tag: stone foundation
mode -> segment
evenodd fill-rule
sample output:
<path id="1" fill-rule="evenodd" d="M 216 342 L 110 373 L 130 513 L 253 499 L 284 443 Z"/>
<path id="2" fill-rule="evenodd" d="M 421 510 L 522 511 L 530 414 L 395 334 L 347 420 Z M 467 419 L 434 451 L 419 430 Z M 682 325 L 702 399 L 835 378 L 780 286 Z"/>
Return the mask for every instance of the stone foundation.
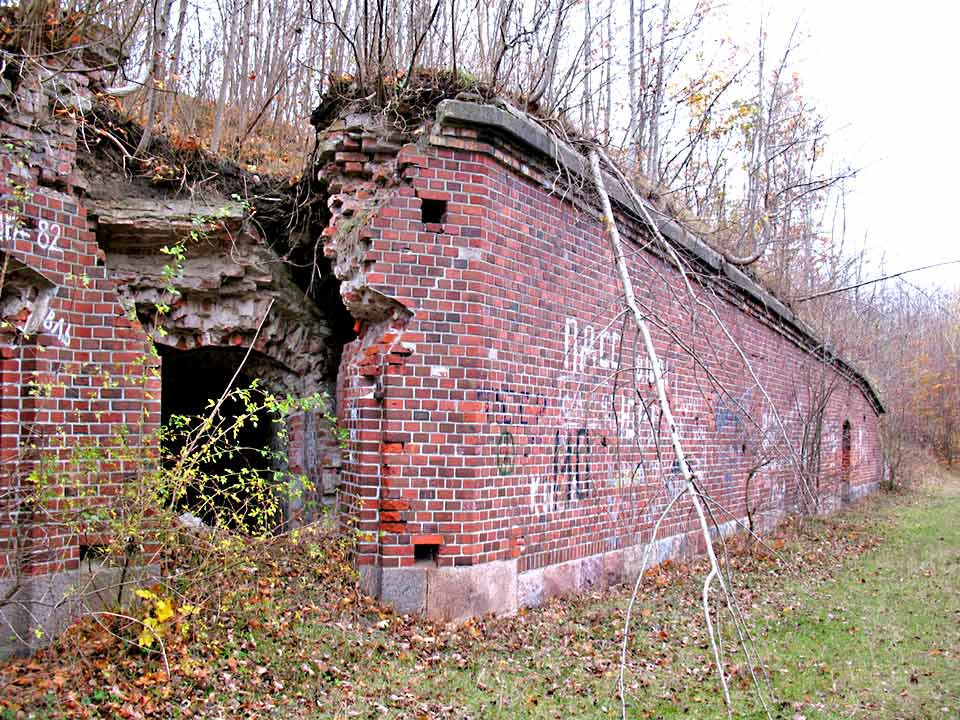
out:
<path id="1" fill-rule="evenodd" d="M 97 561 L 82 562 L 77 569 L 24 578 L 18 582 L 10 578 L 0 579 L 0 598 L 9 596 L 9 600 L 0 610 L 0 658 L 13 654 L 29 654 L 46 645 L 79 617 L 129 603 L 133 590 L 154 584 L 159 568 L 131 568 L 107 567 Z"/>
<path id="2" fill-rule="evenodd" d="M 643 570 L 655 567 L 667 561 L 692 560 L 706 551 L 699 531 L 659 539 L 648 549 L 648 543 L 577 559 L 524 572 L 518 572 L 518 562 L 510 560 L 488 563 L 476 566 L 446 568 L 418 566 L 399 568 L 370 569 L 366 571 L 365 591 L 375 594 L 401 614 L 423 614 L 438 621 L 457 622 L 484 615 L 511 615 L 519 609 L 540 606 L 550 599 L 593 591 L 635 581 Z M 744 531 L 748 523 L 745 518 L 721 524 L 719 534 L 728 537 Z M 378 577 L 378 584 L 369 581 Z"/>

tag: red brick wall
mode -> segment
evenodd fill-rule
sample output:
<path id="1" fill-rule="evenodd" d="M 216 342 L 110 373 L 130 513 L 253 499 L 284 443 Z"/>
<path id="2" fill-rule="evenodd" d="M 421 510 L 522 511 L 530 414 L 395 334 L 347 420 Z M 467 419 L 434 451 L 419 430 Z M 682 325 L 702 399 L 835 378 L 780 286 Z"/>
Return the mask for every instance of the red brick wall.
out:
<path id="1" fill-rule="evenodd" d="M 352 450 L 345 467 L 345 499 L 361 533 L 359 563 L 398 567 L 414 565 L 417 542 L 440 543 L 438 565 L 463 566 L 518 557 L 520 572 L 634 545 L 649 536 L 654 519 L 681 485 L 648 379 L 651 371 L 631 322 L 625 320 L 607 238 L 592 211 L 573 202 L 576 193 L 551 190 L 554 177 L 517 151 L 476 142 L 477 131 L 461 130 L 439 140 L 455 148 L 404 149 L 399 158 L 410 186 L 395 190 L 364 231 L 370 242 L 364 265 L 368 286 L 404 305 L 414 316 L 368 324 L 345 353 L 340 378 L 342 418 L 352 434 Z M 822 382 L 834 386 L 824 427 L 820 497 L 826 508 L 839 496 L 841 425 L 848 419 L 853 429 L 850 479 L 855 493 L 879 480 L 880 458 L 876 413 L 860 387 L 820 362 L 790 339 L 797 334 L 720 280 L 698 280 L 699 268 L 689 267 L 695 298 L 712 308 L 746 354 L 763 390 L 753 382 L 741 357 L 707 309 L 693 302 L 677 270 L 644 248 L 649 236 L 622 216 L 633 278 L 642 304 L 648 309 L 673 408 L 695 469 L 714 500 L 719 522 L 745 516 L 744 484 L 750 467 L 761 457 L 772 456 L 752 482 L 752 506 L 769 511 L 794 508 L 798 492 L 791 451 L 778 437 L 778 413 L 796 454 L 800 451 L 803 415 L 813 387 Z M 448 202 L 443 225 L 421 223 L 421 197 Z M 681 502 L 663 529 L 666 536 L 693 529 L 689 505 Z"/>
<path id="2" fill-rule="evenodd" d="M 22 334 L 29 310 L 21 309 L 0 332 L 0 425 L 5 518 L 0 518 L 0 581 L 15 571 L 18 525 L 29 521 L 13 498 L 30 492 L 27 476 L 31 469 L 46 468 L 63 474 L 50 502 L 34 511 L 26 556 L 19 555 L 23 571 L 36 574 L 75 569 L 79 563 L 79 544 L 97 543 L 97 538 L 75 533 L 75 507 L 65 516 L 66 498 L 83 497 L 83 507 L 106 502 L 133 468 L 123 465 L 79 466 L 78 457 L 86 447 L 106 448 L 116 441 L 119 427 L 128 428 L 127 445 L 137 449 L 158 427 L 160 382 L 141 326 L 127 317 L 104 267 L 82 200 L 83 180 L 73 172 L 76 147 L 74 115 L 28 76 L 17 90 L 20 109 L 30 114 L 0 117 L 0 210 L 3 214 L 0 251 L 40 275 L 57 289 L 36 335 L 26 338 Z M 74 85 L 75 97 L 89 98 L 87 75 L 64 72 L 62 82 Z"/>
<path id="3" fill-rule="evenodd" d="M 456 567 L 517 558 L 521 572 L 621 548 L 640 542 L 678 485 L 668 444 L 655 436 L 656 414 L 647 364 L 622 309 L 606 238 L 590 209 L 575 202 L 578 194 L 520 150 L 478 142 L 476 130 L 437 135 L 427 150 L 405 147 L 392 169 L 393 155 L 384 152 L 379 167 L 396 174 L 354 231 L 354 246 L 337 260 L 351 267 L 350 303 L 360 308 L 359 338 L 344 350 L 338 385 L 338 409 L 352 436 L 341 491 L 346 517 L 359 530 L 358 564 L 403 567 L 415 564 L 417 545 L 438 547 L 437 564 Z M 132 444 L 144 443 L 159 419 L 159 379 L 152 376 L 145 334 L 136 322 L 128 320 L 103 266 L 83 205 L 81 179 L 73 175 L 74 129 L 70 116 L 40 106 L 35 92 L 34 111 L 52 119 L 43 131 L 0 121 L 0 134 L 16 146 L 2 153 L 2 206 L 24 231 L 3 235 L 2 250 L 58 286 L 44 330 L 25 347 L 15 331 L 0 334 L 0 403 L 5 482 L 14 487 L 25 474 L 5 471 L 16 456 L 29 463 L 43 457 L 64 461 L 84 443 L 106 445 L 119 425 L 130 427 Z M 851 484 L 866 489 L 880 477 L 876 414 L 859 388 L 807 354 L 769 315 L 720 281 L 693 279 L 694 294 L 715 311 L 748 356 L 773 404 L 769 404 L 711 314 L 691 301 L 677 271 L 644 248 L 647 236 L 623 216 L 622 229 L 631 242 L 631 263 L 641 300 L 649 309 L 671 399 L 689 452 L 723 519 L 744 517 L 744 483 L 761 435 L 776 438 L 776 407 L 796 451 L 802 434 L 796 408 L 807 406 L 810 383 L 825 378 L 835 385 L 825 425 L 823 496 L 834 499 L 842 472 L 840 429 L 845 419 L 852 423 Z M 40 528 L 31 573 L 76 567 L 81 539 L 48 518 Z M 774 508 L 791 507 L 798 498 L 789 453 L 781 446 L 752 483 L 761 500 Z M 92 502 L 105 502 L 131 468 L 106 468 L 74 476 L 91 490 Z M 318 463 L 307 449 L 307 425 L 293 424 L 292 465 L 307 471 Z M 423 199 L 447 202 L 443 223 L 424 225 L 420 209 Z M 680 503 L 664 534 L 678 534 L 690 527 L 689 507 Z M 3 552 L 10 558 L 12 519 L 4 518 Z M 36 438 L 36 448 L 24 453 L 27 433 Z M 41 139 L 52 151 L 37 154 Z"/>

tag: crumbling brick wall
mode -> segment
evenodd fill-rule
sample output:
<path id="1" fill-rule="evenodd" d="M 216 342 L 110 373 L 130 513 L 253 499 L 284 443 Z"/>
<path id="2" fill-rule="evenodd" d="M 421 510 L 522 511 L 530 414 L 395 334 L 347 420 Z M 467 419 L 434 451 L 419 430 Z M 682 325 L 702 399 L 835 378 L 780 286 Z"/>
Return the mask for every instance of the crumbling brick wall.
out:
<path id="1" fill-rule="evenodd" d="M 112 494 L 153 462 L 156 431 L 174 396 L 195 393 L 196 413 L 219 387 L 163 387 L 163 377 L 190 378 L 190 363 L 204 363 L 205 377 L 226 382 L 243 357 L 245 375 L 281 397 L 333 393 L 340 352 L 337 324 L 295 280 L 290 264 L 260 224 L 250 221 L 249 208 L 216 188 L 167 189 L 130 177 L 130 168 L 151 167 L 152 158 L 132 162 L 129 127 L 101 104 L 108 75 L 111 57 L 89 57 L 98 47 L 62 60 L 64 67 L 49 69 L 5 64 L 0 83 L 0 289 L 0 450 L 3 462 L 0 484 L 0 649 L 33 644 L 38 623 L 52 631 L 71 614 L 53 611 L 71 587 L 90 579 L 82 574 L 96 563 L 83 563 L 105 541 L 76 518 L 89 508 L 110 503 Z M 281 499 L 286 527 L 313 521 L 336 500 L 341 450 L 322 409 L 294 412 L 284 433 L 265 423 L 271 449 L 278 451 L 269 470 L 285 470 L 291 486 Z M 37 507 L 32 471 L 57 479 L 48 501 Z M 122 434 L 127 461 L 115 464 L 109 456 Z M 178 263 L 164 250 L 183 242 L 185 258 Z M 224 173 L 236 168 L 205 157 Z M 103 146 L 118 154 L 115 168 Z M 81 469 L 76 458 L 89 459 Z"/>
<path id="2" fill-rule="evenodd" d="M 440 119 L 419 143 L 398 151 L 392 181 L 364 191 L 345 228 L 335 215 L 327 232 L 329 249 L 350 279 L 346 304 L 374 296 L 383 312 L 364 314 L 360 338 L 345 351 L 339 379 L 344 422 L 352 433 L 343 489 L 349 514 L 359 533 L 358 561 L 368 588 L 401 607 L 451 619 L 538 603 L 547 595 L 594 586 L 633 574 L 657 516 L 682 486 L 653 397 L 652 374 L 661 371 L 693 465 L 717 504 L 712 508 L 725 533 L 748 519 L 764 524 L 805 503 L 821 510 L 875 488 L 880 475 L 878 400 L 861 374 L 824 351 L 801 322 L 740 272 L 723 265 L 704 245 L 678 242 L 692 288 L 656 247 L 637 212 L 618 205 L 620 228 L 631 241 L 630 262 L 641 301 L 651 317 L 662 368 L 648 368 L 633 327 L 625 318 L 607 239 L 574 161 L 552 152 L 541 131 L 513 113 L 484 108 L 454 119 L 441 108 Z M 808 406 L 822 387 L 829 389 L 816 493 L 797 483 Z M 681 501 L 663 526 L 658 558 L 703 550 L 688 505 Z M 351 153 L 340 170 L 361 178 L 374 159 L 364 153 L 360 121 L 328 129 L 327 142 Z M 841 448 L 843 423 L 851 424 L 849 449 Z M 748 367 L 723 328 L 747 354 Z"/>
<path id="3" fill-rule="evenodd" d="M 357 532 L 356 557 L 366 588 L 402 608 L 451 619 L 538 603 L 546 596 L 614 581 L 636 572 L 641 545 L 680 484 L 649 387 L 653 373 L 662 373 L 694 466 L 713 497 L 723 532 L 748 517 L 761 524 L 814 499 L 819 510 L 870 491 L 879 479 L 878 399 L 863 375 L 825 350 L 788 309 L 667 221 L 664 226 L 685 263 L 691 288 L 655 244 L 637 211 L 614 192 L 641 300 L 650 313 L 663 366 L 648 368 L 622 307 L 606 240 L 577 156 L 526 118 L 507 109 L 449 101 L 420 132 L 402 133 L 373 114 L 348 115 L 324 130 L 317 168 L 326 182 L 331 220 L 321 234 L 358 336 L 343 349 L 337 377 L 337 408 L 350 439 L 340 494 L 344 525 Z M 144 329 L 129 310 L 149 301 L 150 285 L 119 250 L 111 269 L 92 231 L 83 178 L 75 172 L 76 114 L 90 100 L 97 73 L 78 72 L 24 79 L 15 89 L 19 105 L 0 120 L 0 141 L 13 145 L 2 157 L 4 291 L 0 304 L 0 400 L 5 498 L 24 494 L 26 473 L 43 457 L 64 460 L 69 448 L 107 441 L 118 425 L 133 430 L 126 442 L 143 445 L 159 423 L 159 383 Z M 56 500 L 25 537 L 23 516 L 12 509 L 1 522 L 2 562 L 24 576 L 68 579 L 79 570 L 80 546 L 98 539 L 77 537 L 56 521 Z M 284 310 L 262 334 L 256 350 L 302 375 L 316 389 L 331 368 L 322 320 L 308 331 L 297 327 L 297 312 Z M 200 272 L 179 309 L 178 348 L 251 341 L 264 303 L 233 329 L 204 309 L 216 287 Z M 290 467 L 333 487 L 339 479 L 339 449 L 318 416 L 301 416 L 290 427 Z M 816 492 L 809 495 L 796 481 L 810 405 L 827 390 Z M 664 526 L 657 558 L 701 550 L 687 506 L 680 502 Z M 296 306 L 290 285 L 247 267 L 230 269 L 231 278 Z M 85 476 L 92 502 L 107 502 L 130 468 L 118 467 Z M 728 332 L 746 353 L 749 369 L 731 341 Z"/>
<path id="4" fill-rule="evenodd" d="M 46 466 L 62 466 L 85 448 L 106 447 L 117 440 L 117 427 L 127 427 L 126 443 L 133 448 L 143 447 L 159 423 L 159 381 L 144 330 L 122 307 L 88 221 L 84 180 L 75 170 L 77 117 L 94 98 L 90 87 L 105 80 L 98 72 L 72 67 L 55 72 L 42 69 L 22 74 L 5 86 L 4 110 L 0 116 L 0 255 L 6 274 L 2 282 L 0 343 L 0 448 L 2 469 L 0 535 L 0 594 L 13 593 L 12 600 L 0 608 L 0 651 L 11 641 L 9 629 L 32 627 L 47 620 L 61 593 L 80 572 L 81 547 L 97 544 L 101 539 L 78 533 L 64 515 L 66 500 L 83 496 L 88 504 L 107 503 L 132 469 L 121 463 L 65 475 L 41 507 L 22 501 L 31 494 L 30 472 Z"/>
<path id="5" fill-rule="evenodd" d="M 244 207 L 234 200 L 209 198 L 202 203 L 194 199 L 110 197 L 95 193 L 90 202 L 96 216 L 97 238 L 125 308 L 137 315 L 151 332 L 164 360 L 165 408 L 180 406 L 179 412 L 201 412 L 207 397 L 197 397 L 191 410 L 179 402 L 183 395 L 195 393 L 189 382 L 189 366 L 221 367 L 224 382 L 243 364 L 239 387 L 256 378 L 260 387 L 280 396 L 306 397 L 321 391 L 333 400 L 340 341 L 331 329 L 327 314 L 291 278 L 289 265 L 270 247 L 261 231 L 247 219 Z M 298 476 L 292 502 L 283 502 L 287 525 L 302 524 L 317 518 L 321 505 L 333 505 L 339 478 L 340 449 L 322 411 L 299 411 L 289 418 L 288 432 L 274 449 L 287 457 L 286 466 L 276 468 L 307 479 L 308 488 L 302 488 Z M 171 281 L 164 276 L 170 261 L 162 251 L 164 247 L 182 243 L 185 257 Z M 170 311 L 160 314 L 154 309 L 157 302 L 167 303 Z M 198 389 L 219 395 L 221 387 Z M 171 282 L 177 290 L 175 297 L 166 288 Z M 176 371 L 186 367 L 187 378 Z"/>

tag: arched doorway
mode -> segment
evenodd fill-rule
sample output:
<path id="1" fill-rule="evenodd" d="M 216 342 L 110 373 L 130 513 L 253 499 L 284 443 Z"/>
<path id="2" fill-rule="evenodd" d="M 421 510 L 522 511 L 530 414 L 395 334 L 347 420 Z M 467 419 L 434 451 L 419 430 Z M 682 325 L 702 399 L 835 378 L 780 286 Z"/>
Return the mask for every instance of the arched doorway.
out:
<path id="1" fill-rule="evenodd" d="M 166 429 L 165 462 L 170 468 L 187 443 L 191 443 L 199 459 L 192 467 L 199 478 L 184 486 L 175 500 L 178 510 L 191 513 L 208 524 L 257 531 L 270 531 L 281 525 L 281 509 L 275 494 L 263 492 L 279 469 L 276 452 L 280 442 L 270 413 L 252 408 L 257 402 L 256 395 L 250 395 L 250 405 L 234 392 L 229 395 L 218 410 L 210 436 L 220 428 L 229 428 L 222 441 L 210 451 L 203 450 L 204 442 L 195 441 L 199 419 L 210 415 L 211 408 L 229 387 L 234 391 L 249 389 L 256 374 L 248 374 L 249 367 L 243 365 L 245 350 L 241 348 L 202 348 L 185 351 L 159 346 L 161 357 L 161 420 Z M 196 418 L 187 425 L 183 417 Z"/>
<path id="2" fill-rule="evenodd" d="M 842 502 L 847 503 L 850 501 L 850 487 L 852 436 L 851 427 L 849 420 L 843 422 L 841 440 L 841 485 L 840 489 Z"/>

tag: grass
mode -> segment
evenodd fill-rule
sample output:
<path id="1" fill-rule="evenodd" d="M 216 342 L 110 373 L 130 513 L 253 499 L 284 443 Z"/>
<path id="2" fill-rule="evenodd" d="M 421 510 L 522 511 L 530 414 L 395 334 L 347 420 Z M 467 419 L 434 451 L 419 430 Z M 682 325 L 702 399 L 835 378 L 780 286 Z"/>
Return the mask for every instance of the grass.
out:
<path id="1" fill-rule="evenodd" d="M 76 657 L 61 649 L 31 661 L 36 674 L 68 680 L 28 693 L 26 662 L 6 667 L 0 679 L 13 679 L 23 692 L 0 698 L 8 717 L 178 717 L 611 718 L 619 716 L 616 681 L 627 588 L 551 604 L 510 618 L 482 620 L 452 629 L 398 616 L 348 594 L 322 602 L 311 594 L 310 577 L 286 584 L 287 571 L 271 577 L 259 574 L 257 593 L 236 593 L 246 604 L 211 627 L 203 639 L 173 651 L 171 679 L 158 675 L 157 657 L 127 652 Z M 741 548 L 730 557 L 740 600 L 770 679 L 770 714 L 777 718 L 939 718 L 960 716 L 960 480 L 944 475 L 941 481 L 907 492 L 870 499 L 855 509 L 786 529 L 773 543 L 777 553 Z M 627 683 L 630 718 L 727 718 L 699 608 L 701 565 L 671 565 L 647 578 L 631 633 Z M 749 679 L 748 667 L 729 621 L 722 622 L 736 718 L 765 717 Z"/>
<path id="2" fill-rule="evenodd" d="M 771 654 L 786 670 L 779 684 L 785 697 L 807 698 L 808 717 L 847 717 L 854 715 L 889 718 L 960 717 L 960 489 L 955 479 L 948 484 L 929 489 L 918 503 L 890 508 L 885 515 L 884 544 L 847 565 L 832 581 L 810 589 L 815 593 L 796 616 L 767 623 Z"/>
<path id="3" fill-rule="evenodd" d="M 880 498 L 859 509 L 814 523 L 786 551 L 806 561 L 798 568 L 805 576 L 773 579 L 751 610 L 751 623 L 770 671 L 774 694 L 780 701 L 772 707 L 774 717 L 803 718 L 935 718 L 960 717 L 960 482 L 952 476 L 904 495 Z M 651 717 L 726 717 L 716 692 L 708 684 L 696 683 L 655 705 Z M 737 717 L 763 717 L 756 702 L 740 693 Z M 880 544 L 865 552 L 849 555 L 843 543 L 874 537 Z M 638 699 L 638 706 L 650 707 L 645 700 Z M 693 710 L 699 697 L 704 705 Z"/>

